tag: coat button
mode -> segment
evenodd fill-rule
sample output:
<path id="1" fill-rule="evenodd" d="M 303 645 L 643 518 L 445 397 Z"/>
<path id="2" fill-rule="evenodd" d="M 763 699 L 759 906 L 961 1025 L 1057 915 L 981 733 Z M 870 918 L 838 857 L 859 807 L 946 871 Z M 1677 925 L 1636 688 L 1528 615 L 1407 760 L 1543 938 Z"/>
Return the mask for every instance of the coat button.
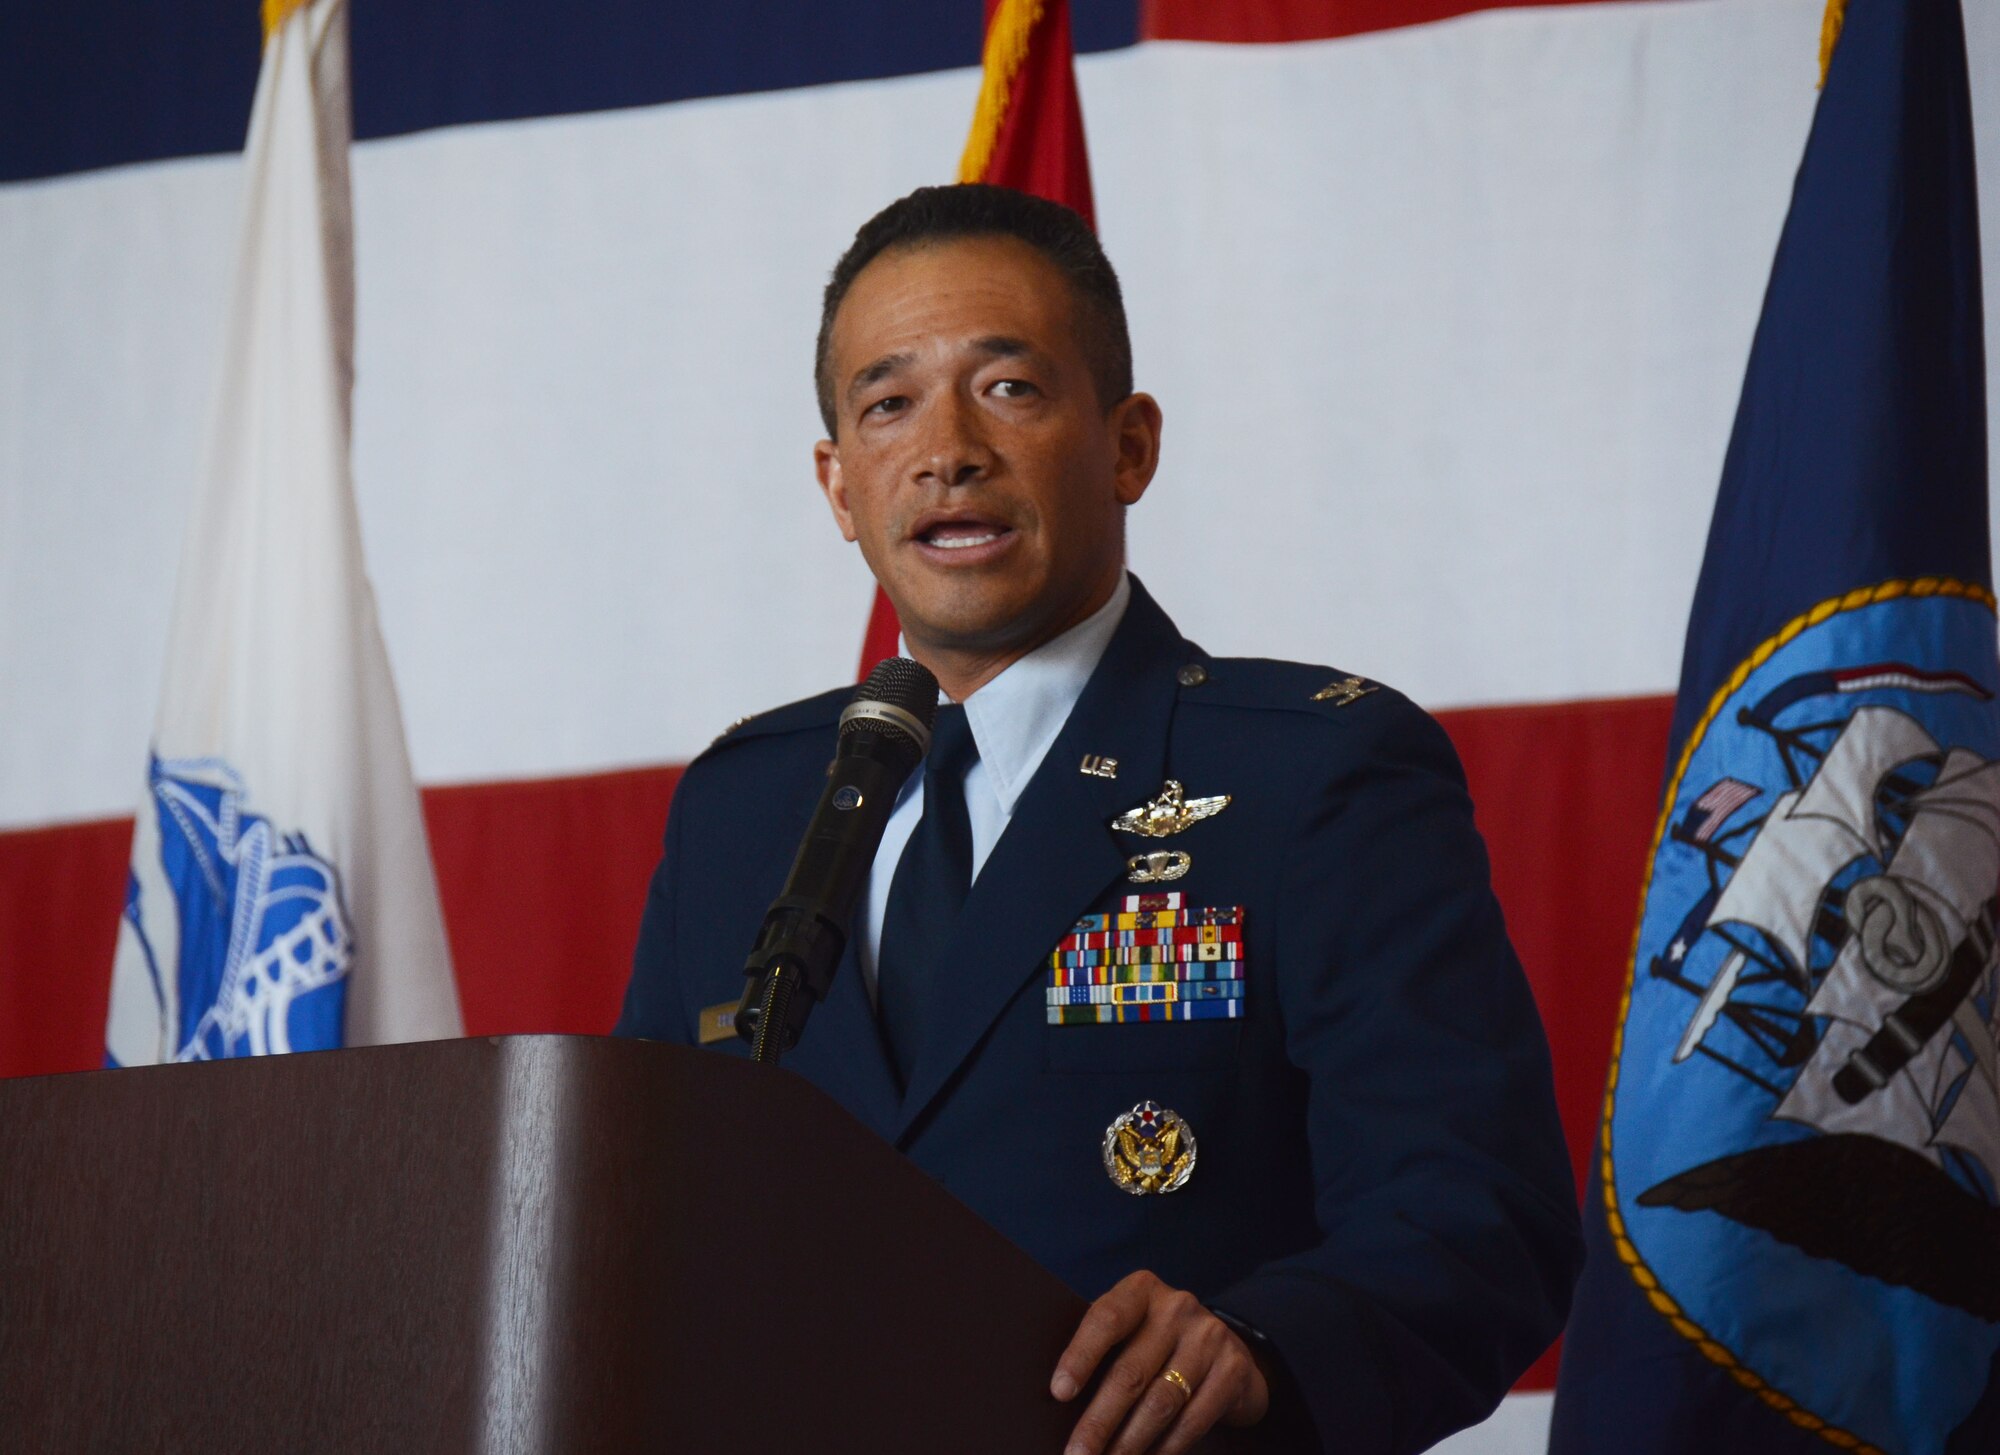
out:
<path id="1" fill-rule="evenodd" d="M 1178 670 L 1177 679 L 1181 686 L 1190 688 L 1202 686 L 1208 679 L 1209 674 L 1204 666 L 1198 663 L 1190 663 L 1183 666 Z"/>

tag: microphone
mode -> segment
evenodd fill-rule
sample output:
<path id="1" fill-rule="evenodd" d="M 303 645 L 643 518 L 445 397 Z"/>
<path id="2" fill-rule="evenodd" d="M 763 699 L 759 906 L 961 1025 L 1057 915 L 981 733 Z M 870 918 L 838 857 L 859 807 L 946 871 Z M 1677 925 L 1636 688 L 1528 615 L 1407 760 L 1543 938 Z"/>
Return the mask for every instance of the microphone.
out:
<path id="1" fill-rule="evenodd" d="M 796 1043 L 811 1008 L 826 996 L 845 948 L 852 911 L 869 871 L 899 791 L 928 750 L 939 688 L 933 673 L 911 658 L 890 658 L 877 665 L 840 715 L 836 755 L 829 767 L 827 782 L 779 897 L 771 904 L 745 967 L 747 987 L 734 1022 L 738 1035 L 752 1043 L 754 1060 L 774 1063 Z"/>

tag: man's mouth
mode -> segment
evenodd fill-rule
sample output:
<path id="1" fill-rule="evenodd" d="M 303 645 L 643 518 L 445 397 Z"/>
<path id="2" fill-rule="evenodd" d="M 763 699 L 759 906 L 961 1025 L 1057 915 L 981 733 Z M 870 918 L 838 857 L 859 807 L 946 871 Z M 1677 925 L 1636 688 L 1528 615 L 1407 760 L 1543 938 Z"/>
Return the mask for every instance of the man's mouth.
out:
<path id="1" fill-rule="evenodd" d="M 1014 534 L 1013 528 L 1002 523 L 973 517 L 957 517 L 920 522 L 911 537 L 920 545 L 942 553 L 966 553 L 970 556 L 977 556 L 982 548 L 999 546 Z"/>
<path id="2" fill-rule="evenodd" d="M 930 545 L 947 550 L 966 549 L 986 544 L 999 539 L 1004 532 L 999 528 L 983 526 L 940 526 L 926 533 L 920 538 Z"/>

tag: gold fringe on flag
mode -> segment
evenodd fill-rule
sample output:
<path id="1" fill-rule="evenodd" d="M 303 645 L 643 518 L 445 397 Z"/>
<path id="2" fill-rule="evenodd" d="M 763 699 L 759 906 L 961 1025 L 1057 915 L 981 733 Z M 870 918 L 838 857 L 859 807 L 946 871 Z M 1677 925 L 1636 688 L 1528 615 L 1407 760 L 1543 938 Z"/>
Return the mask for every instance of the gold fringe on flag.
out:
<path id="1" fill-rule="evenodd" d="M 262 0 L 263 35 L 266 42 L 276 33 L 293 13 L 308 6 L 312 0 Z"/>
<path id="2" fill-rule="evenodd" d="M 958 171 L 959 183 L 975 183 L 983 180 L 995 150 L 1014 81 L 1027 58 L 1033 30 L 1044 14 L 1043 0 L 1000 0 L 987 30 L 982 56 L 983 76 L 971 129 Z M 267 9 L 282 0 L 265 0 Z"/>
<path id="3" fill-rule="evenodd" d="M 1824 89 L 1831 61 L 1843 28 L 1846 9 L 1846 0 L 1828 0 L 1823 18 L 1820 45 L 1820 88 Z"/>

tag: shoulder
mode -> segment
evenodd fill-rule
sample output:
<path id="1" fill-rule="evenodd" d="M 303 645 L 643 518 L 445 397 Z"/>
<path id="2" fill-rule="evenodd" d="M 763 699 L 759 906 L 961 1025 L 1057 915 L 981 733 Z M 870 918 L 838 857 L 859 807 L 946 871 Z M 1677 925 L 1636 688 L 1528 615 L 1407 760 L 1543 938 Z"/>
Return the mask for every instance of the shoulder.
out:
<path id="1" fill-rule="evenodd" d="M 815 753 L 825 753 L 829 735 L 854 690 L 850 686 L 833 689 L 740 719 L 728 726 L 688 765 L 687 777 L 702 777 L 808 749 Z"/>
<path id="2" fill-rule="evenodd" d="M 1182 710 L 1211 711 L 1250 719 L 1273 717 L 1321 722 L 1329 733 L 1358 737 L 1381 729 L 1386 724 L 1408 723 L 1412 719 L 1428 719 L 1428 715 L 1406 696 L 1383 682 L 1338 667 L 1264 658 L 1214 657 L 1198 652 L 1179 671 L 1179 702 Z"/>
<path id="3" fill-rule="evenodd" d="M 1425 765 L 1454 778 L 1462 776 L 1454 749 L 1437 720 L 1403 693 L 1376 679 L 1335 666 L 1260 658 L 1211 657 L 1197 652 L 1180 670 L 1176 731 L 1216 732 L 1243 746 L 1255 743 L 1271 752 L 1305 754 L 1321 765 L 1397 762 Z"/>
<path id="4" fill-rule="evenodd" d="M 705 755 L 728 746 L 823 728 L 835 722 L 853 694 L 855 688 L 851 685 L 833 689 L 739 719 L 725 728 L 711 744 Z"/>

